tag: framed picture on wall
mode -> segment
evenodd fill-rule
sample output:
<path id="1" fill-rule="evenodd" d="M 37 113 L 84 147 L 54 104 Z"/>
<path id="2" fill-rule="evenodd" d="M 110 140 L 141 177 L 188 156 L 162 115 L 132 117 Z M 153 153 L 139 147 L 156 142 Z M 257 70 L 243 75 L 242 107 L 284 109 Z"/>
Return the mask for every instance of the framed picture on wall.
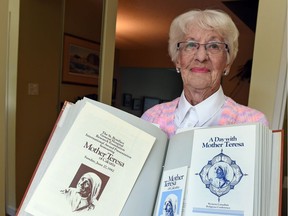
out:
<path id="1" fill-rule="evenodd" d="M 141 99 L 137 98 L 133 99 L 133 104 L 132 109 L 135 110 L 141 110 Z"/>
<path id="2" fill-rule="evenodd" d="M 123 96 L 123 106 L 126 107 L 131 107 L 132 105 L 132 94 L 124 93 Z"/>
<path id="3" fill-rule="evenodd" d="M 98 84 L 99 68 L 100 44 L 85 40 L 72 36 L 68 35 L 64 35 L 63 61 L 62 82 L 65 83 L 70 83 L 88 85 L 97 86 Z"/>
<path id="4" fill-rule="evenodd" d="M 155 105 L 159 104 L 163 101 L 162 100 L 158 98 L 150 97 L 145 96 L 143 99 L 143 112 L 144 112 Z"/>

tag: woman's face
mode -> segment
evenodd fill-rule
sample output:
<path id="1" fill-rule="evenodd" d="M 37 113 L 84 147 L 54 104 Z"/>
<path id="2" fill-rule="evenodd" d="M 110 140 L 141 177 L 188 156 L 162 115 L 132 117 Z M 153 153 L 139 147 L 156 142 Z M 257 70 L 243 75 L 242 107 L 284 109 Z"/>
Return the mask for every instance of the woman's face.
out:
<path id="1" fill-rule="evenodd" d="M 78 192 L 79 192 L 82 197 L 88 197 L 91 193 L 92 189 L 92 185 L 90 180 L 87 178 L 82 176 L 78 182 L 77 187 Z"/>
<path id="2" fill-rule="evenodd" d="M 178 58 L 176 62 L 176 67 L 180 69 L 183 82 L 184 90 L 191 92 L 192 91 L 198 90 L 206 92 L 206 96 L 213 93 L 219 89 L 220 85 L 221 77 L 223 73 L 229 66 L 227 62 L 227 51 L 224 47 L 220 52 L 212 54 L 206 51 L 205 46 L 201 45 L 195 52 L 188 52 L 180 48 Z M 224 42 L 223 38 L 216 32 L 212 30 L 205 30 L 201 28 L 196 26 L 192 26 L 189 32 L 186 36 L 183 41 L 193 41 L 197 42 L 201 44 L 205 44 L 211 42 Z"/>

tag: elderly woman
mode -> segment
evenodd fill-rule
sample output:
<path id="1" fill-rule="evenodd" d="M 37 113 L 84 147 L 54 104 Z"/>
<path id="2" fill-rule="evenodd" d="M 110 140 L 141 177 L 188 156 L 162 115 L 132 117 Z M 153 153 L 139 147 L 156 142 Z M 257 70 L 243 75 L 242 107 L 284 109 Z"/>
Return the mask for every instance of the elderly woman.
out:
<path id="1" fill-rule="evenodd" d="M 268 126 L 267 120 L 264 114 L 254 109 L 238 104 L 230 98 L 224 95 L 221 85 L 221 77 L 228 75 L 229 71 L 238 51 L 238 39 L 239 33 L 233 21 L 226 13 L 216 10 L 192 10 L 181 15 L 175 18 L 170 27 L 169 42 L 169 54 L 176 67 L 176 71 L 181 74 L 183 85 L 183 91 L 180 97 L 170 102 L 159 104 L 146 111 L 141 118 L 158 125 L 170 137 L 174 135 L 178 129 L 193 127 L 203 127 L 218 125 L 225 125 L 255 122 L 260 122 Z"/>

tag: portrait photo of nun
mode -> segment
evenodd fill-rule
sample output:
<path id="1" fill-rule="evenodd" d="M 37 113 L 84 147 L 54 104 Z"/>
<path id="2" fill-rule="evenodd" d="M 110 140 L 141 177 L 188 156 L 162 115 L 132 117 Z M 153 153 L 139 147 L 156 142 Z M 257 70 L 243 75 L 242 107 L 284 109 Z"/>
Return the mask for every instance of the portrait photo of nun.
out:
<path id="1" fill-rule="evenodd" d="M 102 174 L 92 170 L 88 171 L 90 168 L 82 164 L 79 169 L 70 186 L 65 189 L 60 191 L 65 197 L 67 201 L 70 205 L 72 212 L 79 212 L 90 211 L 94 210 L 95 206 L 96 206 L 102 192 L 108 180 L 108 177 Z"/>

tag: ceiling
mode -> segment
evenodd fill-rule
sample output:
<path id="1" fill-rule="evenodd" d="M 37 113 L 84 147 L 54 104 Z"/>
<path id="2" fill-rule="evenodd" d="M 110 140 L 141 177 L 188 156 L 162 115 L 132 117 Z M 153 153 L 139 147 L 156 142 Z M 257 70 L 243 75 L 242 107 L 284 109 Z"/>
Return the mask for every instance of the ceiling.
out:
<path id="1" fill-rule="evenodd" d="M 246 25 L 253 31 L 255 31 L 256 21 L 258 6 L 258 0 L 189 0 L 164 0 L 118 0 L 118 6 L 116 30 L 116 47 L 120 49 L 146 49 L 158 47 L 167 47 L 168 35 L 169 27 L 172 20 L 178 15 L 188 10 L 197 8 L 202 9 L 208 8 L 213 9 L 220 9 L 229 13 L 234 21 L 238 19 Z"/>

